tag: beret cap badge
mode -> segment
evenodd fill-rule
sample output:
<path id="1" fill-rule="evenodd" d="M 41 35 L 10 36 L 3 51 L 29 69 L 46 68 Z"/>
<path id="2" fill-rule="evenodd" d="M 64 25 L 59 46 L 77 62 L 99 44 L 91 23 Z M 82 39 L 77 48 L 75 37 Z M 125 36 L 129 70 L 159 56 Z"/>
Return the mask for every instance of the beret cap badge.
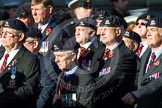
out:
<path id="1" fill-rule="evenodd" d="M 156 25 L 155 20 L 152 20 L 150 23 L 150 25 Z"/>
<path id="2" fill-rule="evenodd" d="M 149 15 L 147 15 L 146 19 L 149 20 L 151 19 L 151 16 Z"/>
<path id="3" fill-rule="evenodd" d="M 59 47 L 56 45 L 54 45 L 54 50 L 59 50 Z"/>
<path id="4" fill-rule="evenodd" d="M 108 20 L 106 20 L 105 23 L 106 25 L 110 25 L 110 21 Z"/>
<path id="5" fill-rule="evenodd" d="M 82 22 L 81 21 L 79 25 L 83 26 L 86 25 Z"/>
<path id="6" fill-rule="evenodd" d="M 5 21 L 4 25 L 7 27 L 9 27 L 9 22 L 7 21 Z"/>
<path id="7" fill-rule="evenodd" d="M 127 31 L 123 34 L 128 37 L 130 36 L 130 33 Z"/>

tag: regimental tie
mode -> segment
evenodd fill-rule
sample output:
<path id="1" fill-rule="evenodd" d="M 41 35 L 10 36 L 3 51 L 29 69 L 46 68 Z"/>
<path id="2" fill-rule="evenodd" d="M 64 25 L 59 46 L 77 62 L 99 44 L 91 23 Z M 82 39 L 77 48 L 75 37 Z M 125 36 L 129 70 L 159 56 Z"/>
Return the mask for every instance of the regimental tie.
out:
<path id="1" fill-rule="evenodd" d="M 85 50 L 85 48 L 84 47 L 80 47 L 80 51 L 79 58 Z"/>
<path id="2" fill-rule="evenodd" d="M 139 56 L 137 57 L 139 57 L 142 51 L 142 48 L 145 47 L 141 44 L 140 44 L 137 55 Z"/>
<path id="3" fill-rule="evenodd" d="M 63 84 L 64 83 L 65 83 L 64 79 L 65 81 L 65 73 L 62 77 L 58 86 L 58 92 L 57 90 L 58 94 L 57 99 L 60 100 L 61 98 L 61 94 L 63 90 L 63 86 L 62 88 Z"/>
<path id="4" fill-rule="evenodd" d="M 9 54 L 5 54 L 4 59 L 4 60 L 0 69 L 0 73 L 4 72 L 3 71 L 7 66 L 7 60 L 9 56 Z"/>
<path id="5" fill-rule="evenodd" d="M 152 68 L 154 62 L 156 58 L 156 56 L 154 52 L 151 54 L 151 58 L 148 66 L 148 70 L 147 71 Z"/>

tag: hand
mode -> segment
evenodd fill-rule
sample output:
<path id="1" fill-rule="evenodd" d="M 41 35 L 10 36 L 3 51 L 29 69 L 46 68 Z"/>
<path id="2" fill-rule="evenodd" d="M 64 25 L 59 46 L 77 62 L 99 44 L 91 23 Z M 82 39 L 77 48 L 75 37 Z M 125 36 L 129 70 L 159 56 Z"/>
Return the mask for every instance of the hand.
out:
<path id="1" fill-rule="evenodd" d="M 124 103 L 126 104 L 133 105 L 135 103 L 135 99 L 133 95 L 131 93 L 127 93 L 126 95 L 121 98 Z"/>

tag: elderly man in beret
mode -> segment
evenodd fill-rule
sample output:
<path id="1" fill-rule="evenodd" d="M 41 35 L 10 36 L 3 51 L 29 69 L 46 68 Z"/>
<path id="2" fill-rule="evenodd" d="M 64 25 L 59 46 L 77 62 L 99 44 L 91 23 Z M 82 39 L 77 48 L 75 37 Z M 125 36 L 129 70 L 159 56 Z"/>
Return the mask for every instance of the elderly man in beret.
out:
<path id="1" fill-rule="evenodd" d="M 162 103 L 162 96 L 161 98 L 162 90 L 162 75 L 161 77 L 162 69 L 162 65 L 161 61 L 162 57 L 162 18 L 158 17 L 153 17 L 149 22 L 147 26 L 147 36 L 146 34 L 148 44 L 151 49 L 150 50 L 146 50 L 146 52 L 143 56 L 141 60 L 141 65 L 140 72 L 138 76 L 138 89 L 135 91 L 130 92 L 125 95 L 122 99 L 125 103 L 129 104 L 133 104 L 137 103 L 137 108 L 161 108 L 162 106 L 161 101 Z"/>
<path id="2" fill-rule="evenodd" d="M 35 96 L 37 88 L 38 83 L 37 76 L 38 78 L 39 66 L 39 62 L 37 58 L 32 54 L 23 46 L 23 42 L 25 41 L 25 36 L 27 29 L 24 23 L 17 19 L 9 19 L 5 21 L 4 22 L 2 26 L 2 46 L 0 50 L 1 51 L 0 56 L 0 107 L 3 108 L 9 108 L 13 107 L 18 108 L 30 108 L 34 107 L 35 103 Z"/>
<path id="3" fill-rule="evenodd" d="M 98 72 L 98 76 L 96 79 L 96 84 L 97 88 L 96 92 L 96 96 L 92 102 L 95 102 L 95 107 L 98 108 L 101 106 L 99 105 L 107 106 L 110 108 L 129 108 L 129 106 L 125 104 L 121 101 L 121 98 L 124 94 L 133 89 L 134 85 L 134 81 L 136 73 L 136 58 L 132 51 L 129 50 L 126 46 L 122 40 L 123 32 L 124 29 L 122 23 L 122 19 L 116 16 L 110 16 L 102 20 L 100 25 L 101 27 L 101 39 L 104 45 L 100 48 L 98 49 L 93 58 L 92 63 L 92 67 L 100 67 Z"/>
<path id="4" fill-rule="evenodd" d="M 96 28 L 97 30 L 96 24 L 97 24 L 95 20 L 87 17 L 88 18 L 83 18 L 77 21 L 75 27 L 76 25 L 76 30 L 75 35 L 76 41 L 80 46 L 79 50 L 78 48 L 78 53 L 77 57 L 79 62 L 79 66 L 82 68 L 87 70 L 90 71 L 91 74 L 95 77 L 97 76 L 96 72 L 97 70 L 95 68 L 91 67 L 92 60 L 93 56 L 96 51 L 95 51 L 99 46 L 99 42 L 96 35 Z"/>
<path id="5" fill-rule="evenodd" d="M 138 34 L 135 32 L 130 30 L 126 30 L 123 35 L 123 40 L 126 45 L 130 50 L 134 52 L 134 54 L 136 54 L 140 45 L 141 39 L 139 35 L 140 34 Z"/>
<path id="6" fill-rule="evenodd" d="M 146 40 L 147 27 L 146 29 L 147 23 L 148 23 L 150 19 L 154 17 L 154 15 L 150 13 L 146 13 L 141 15 L 137 18 L 135 28 L 134 26 L 133 31 L 139 34 L 141 38 L 141 41 L 140 46 L 138 51 L 138 55 L 140 59 L 148 47 L 147 38 Z"/>
<path id="7" fill-rule="evenodd" d="M 53 108 L 93 108 L 94 103 L 90 102 L 94 95 L 94 84 L 95 80 L 92 77 L 87 71 L 82 69 L 78 66 L 77 55 L 77 47 L 75 43 L 71 41 L 65 41 L 67 42 L 62 44 L 60 43 L 56 43 L 53 48 L 54 52 L 55 60 L 62 72 L 59 74 L 58 79 L 57 85 L 54 96 L 53 101 Z"/>
<path id="8" fill-rule="evenodd" d="M 35 24 L 33 17 L 31 13 L 31 3 L 30 2 L 26 2 L 28 3 L 23 3 L 25 4 L 21 5 L 17 8 L 16 9 L 13 14 L 13 17 L 18 19 L 25 23 L 25 24 L 28 28 L 30 26 L 34 26 Z"/>

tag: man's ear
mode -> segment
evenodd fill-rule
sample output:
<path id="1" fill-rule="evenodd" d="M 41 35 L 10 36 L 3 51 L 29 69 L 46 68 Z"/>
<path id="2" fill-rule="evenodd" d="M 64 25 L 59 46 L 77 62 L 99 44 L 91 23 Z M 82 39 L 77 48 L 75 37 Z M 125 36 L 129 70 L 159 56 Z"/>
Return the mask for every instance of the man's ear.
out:
<path id="1" fill-rule="evenodd" d="M 54 6 L 50 5 L 46 7 L 48 8 L 48 10 L 51 15 L 53 14 L 53 7 Z"/>
<path id="2" fill-rule="evenodd" d="M 77 54 L 73 52 L 72 55 L 72 61 L 75 61 L 77 58 Z"/>
<path id="3" fill-rule="evenodd" d="M 133 45 L 133 52 L 137 51 L 139 46 L 137 42 L 134 42 Z"/>
<path id="4" fill-rule="evenodd" d="M 24 33 L 20 33 L 19 36 L 18 42 L 19 41 L 23 41 L 25 38 L 25 34 Z"/>
<path id="5" fill-rule="evenodd" d="M 118 26 L 115 30 L 116 36 L 120 36 L 122 33 L 122 31 Z"/>

